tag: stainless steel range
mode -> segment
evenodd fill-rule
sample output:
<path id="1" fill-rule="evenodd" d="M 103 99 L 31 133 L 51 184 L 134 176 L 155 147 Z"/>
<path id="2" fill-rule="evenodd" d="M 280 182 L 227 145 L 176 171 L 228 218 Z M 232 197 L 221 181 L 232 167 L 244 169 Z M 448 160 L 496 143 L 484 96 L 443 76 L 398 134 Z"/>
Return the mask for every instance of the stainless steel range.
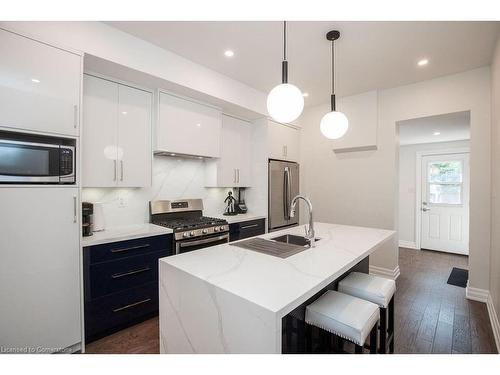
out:
<path id="1" fill-rule="evenodd" d="M 170 228 L 174 231 L 174 246 L 176 254 L 196 250 L 202 248 L 229 242 L 229 226 L 226 220 L 222 219 L 203 216 L 203 201 L 200 199 L 188 199 L 184 200 L 159 200 L 150 202 L 150 223 Z"/>

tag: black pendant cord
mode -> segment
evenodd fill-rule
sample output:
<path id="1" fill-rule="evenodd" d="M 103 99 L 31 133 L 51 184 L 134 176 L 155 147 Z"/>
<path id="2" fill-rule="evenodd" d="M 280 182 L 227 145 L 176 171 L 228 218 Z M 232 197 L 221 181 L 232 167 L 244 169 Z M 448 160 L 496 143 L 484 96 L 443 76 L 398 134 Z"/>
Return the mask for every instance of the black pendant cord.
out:
<path id="1" fill-rule="evenodd" d="M 288 83 L 288 65 L 286 53 L 287 53 L 286 48 L 286 30 L 287 32 L 286 25 L 286 21 L 283 21 L 283 51 L 282 72 L 282 82 L 283 84 Z"/>
<path id="2" fill-rule="evenodd" d="M 334 50 L 334 41 L 333 39 L 331 43 L 332 45 L 331 49 L 332 69 L 332 85 L 331 104 L 331 110 L 334 111 L 336 110 L 335 93 L 335 75 L 334 64 L 335 62 L 334 57 L 335 59 Z"/>

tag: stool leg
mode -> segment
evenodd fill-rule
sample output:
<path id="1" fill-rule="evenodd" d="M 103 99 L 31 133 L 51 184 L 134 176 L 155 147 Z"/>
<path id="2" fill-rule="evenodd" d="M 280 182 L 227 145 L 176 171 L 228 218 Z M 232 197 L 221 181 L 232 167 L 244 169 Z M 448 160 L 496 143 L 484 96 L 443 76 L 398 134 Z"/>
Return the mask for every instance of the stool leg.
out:
<path id="1" fill-rule="evenodd" d="M 301 320 L 297 320 L 297 344 L 298 352 L 300 353 L 304 353 L 307 351 L 306 346 L 307 337 L 306 332 L 306 325 L 305 321 Z"/>
<path id="2" fill-rule="evenodd" d="M 394 296 L 393 296 L 390 302 L 388 307 L 389 311 L 389 316 L 388 331 L 389 335 L 391 338 L 389 345 L 389 349 L 390 353 L 394 353 L 394 340 L 395 336 L 394 329 Z"/>
<path id="3" fill-rule="evenodd" d="M 355 353 L 358 354 L 362 354 L 363 352 L 363 347 L 359 345 L 355 344 Z"/>
<path id="4" fill-rule="evenodd" d="M 385 308 L 380 308 L 380 353 L 385 354 L 386 354 L 387 334 L 387 309 Z"/>
<path id="5" fill-rule="evenodd" d="M 305 351 L 306 353 L 310 353 L 312 348 L 312 342 L 311 325 L 308 324 L 304 322 L 305 326 Z"/>
<path id="6" fill-rule="evenodd" d="M 370 354 L 376 354 L 377 352 L 377 324 L 375 324 L 370 333 Z"/>
<path id="7" fill-rule="evenodd" d="M 286 346 L 286 352 L 291 354 L 292 350 L 292 340 L 293 324 L 292 326 L 293 321 L 291 316 L 287 316 L 285 319 L 286 324 L 285 325 Z"/>

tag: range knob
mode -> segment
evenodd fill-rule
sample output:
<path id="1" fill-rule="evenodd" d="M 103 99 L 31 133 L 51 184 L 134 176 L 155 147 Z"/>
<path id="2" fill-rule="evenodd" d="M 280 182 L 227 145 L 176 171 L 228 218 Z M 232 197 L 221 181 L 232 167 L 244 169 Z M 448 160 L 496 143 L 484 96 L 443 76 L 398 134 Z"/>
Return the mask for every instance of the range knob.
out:
<path id="1" fill-rule="evenodd" d="M 219 227 L 215 226 L 217 227 L 214 227 L 214 231 L 217 232 L 219 231 Z"/>
<path id="2" fill-rule="evenodd" d="M 203 229 L 202 232 L 202 234 L 207 234 L 208 232 L 208 230 L 207 229 Z"/>
<path id="3" fill-rule="evenodd" d="M 195 236 L 195 232 L 193 231 L 191 231 L 190 234 L 190 236 Z"/>
<path id="4" fill-rule="evenodd" d="M 189 235 L 189 233 L 188 232 L 184 232 L 183 235 L 183 237 L 188 237 Z"/>
<path id="5" fill-rule="evenodd" d="M 220 226 L 219 228 L 222 232 L 225 228 L 224 226 Z"/>

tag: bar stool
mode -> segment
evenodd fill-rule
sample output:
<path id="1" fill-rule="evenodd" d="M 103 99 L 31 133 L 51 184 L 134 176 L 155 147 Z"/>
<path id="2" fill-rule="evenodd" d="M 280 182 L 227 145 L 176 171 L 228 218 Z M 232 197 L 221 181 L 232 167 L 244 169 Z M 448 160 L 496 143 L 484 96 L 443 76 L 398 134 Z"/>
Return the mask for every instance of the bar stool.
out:
<path id="1" fill-rule="evenodd" d="M 384 354 L 387 352 L 387 346 L 388 344 L 390 353 L 394 353 L 394 296 L 396 289 L 395 281 L 390 279 L 357 272 L 353 272 L 339 282 L 338 291 L 377 304 L 380 308 L 380 352 Z"/>
<path id="2" fill-rule="evenodd" d="M 347 340 L 355 344 L 355 353 L 362 353 L 364 344 L 369 334 L 370 336 L 370 353 L 375 355 L 377 348 L 377 325 L 380 315 L 379 309 L 376 304 L 345 294 L 329 290 L 315 301 L 306 307 L 305 318 L 305 322 L 309 325 L 306 329 L 314 326 L 330 333 L 339 338 Z M 308 338 L 308 347 L 310 344 L 310 335 L 306 335 Z"/>

